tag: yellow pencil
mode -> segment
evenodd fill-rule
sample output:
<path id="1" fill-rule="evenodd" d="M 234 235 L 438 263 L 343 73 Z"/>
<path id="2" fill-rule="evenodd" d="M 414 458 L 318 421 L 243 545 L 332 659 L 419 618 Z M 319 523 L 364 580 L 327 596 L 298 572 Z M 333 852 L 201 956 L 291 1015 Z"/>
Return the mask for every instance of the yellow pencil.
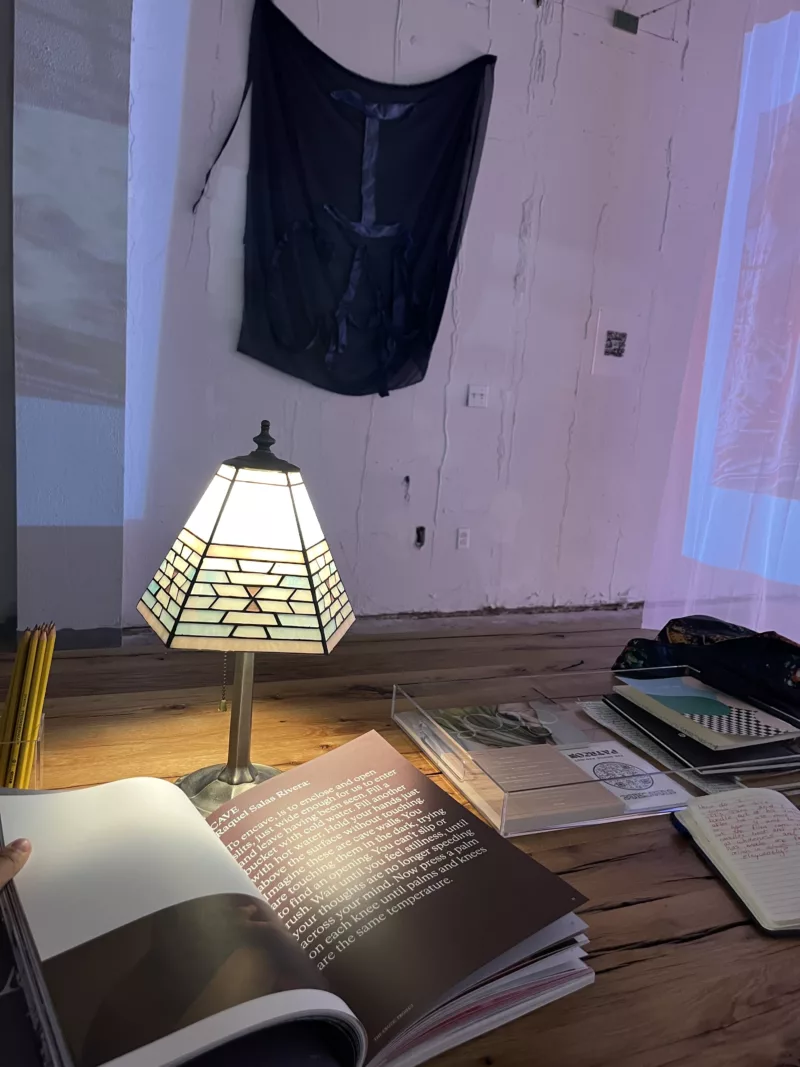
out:
<path id="1" fill-rule="evenodd" d="M 21 744 L 31 693 L 36 691 L 37 681 L 37 675 L 40 676 L 42 663 L 40 655 L 41 637 L 40 627 L 37 626 L 32 633 L 14 729 L 13 739 L 4 783 L 7 788 L 13 787 L 19 758 Z"/>
<path id="2" fill-rule="evenodd" d="M 25 730 L 23 756 L 21 763 L 22 770 L 17 773 L 18 787 L 25 789 L 29 788 L 34 761 L 36 744 L 40 729 L 43 713 L 43 709 L 55 645 L 56 635 L 55 625 L 50 624 L 45 631 L 42 673 L 32 710 L 27 719 Z"/>
<path id="3" fill-rule="evenodd" d="M 28 649 L 31 637 L 30 631 L 26 630 L 22 636 L 16 653 L 12 675 L 5 704 L 0 732 L 0 781 L 4 782 L 10 747 L 13 736 L 17 709 L 24 675 Z"/>
<path id="4" fill-rule="evenodd" d="M 30 732 L 31 720 L 35 712 L 44 673 L 46 657 L 48 629 L 46 625 L 38 625 L 39 638 L 29 696 L 20 734 L 18 722 L 15 729 L 15 739 L 19 735 L 19 746 L 13 784 L 13 788 L 22 788 L 22 777 L 27 749 L 26 741 Z M 14 754 L 12 747 L 12 759 Z"/>

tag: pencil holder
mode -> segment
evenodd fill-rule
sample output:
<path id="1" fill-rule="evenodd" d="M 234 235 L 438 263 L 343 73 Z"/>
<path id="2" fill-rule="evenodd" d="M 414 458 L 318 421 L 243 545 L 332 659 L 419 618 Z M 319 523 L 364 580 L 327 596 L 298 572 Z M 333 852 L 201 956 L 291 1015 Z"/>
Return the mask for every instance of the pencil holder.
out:
<path id="1" fill-rule="evenodd" d="M 0 787 L 36 790 L 43 788 L 42 781 L 43 742 L 46 717 L 42 716 L 37 734 L 33 739 L 26 741 L 0 743 Z"/>

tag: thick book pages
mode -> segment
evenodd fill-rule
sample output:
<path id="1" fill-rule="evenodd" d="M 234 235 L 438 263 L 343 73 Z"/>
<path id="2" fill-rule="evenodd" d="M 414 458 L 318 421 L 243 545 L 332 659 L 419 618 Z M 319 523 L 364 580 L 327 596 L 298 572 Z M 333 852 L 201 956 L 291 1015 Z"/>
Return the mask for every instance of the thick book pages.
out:
<path id="1" fill-rule="evenodd" d="M 211 826 L 338 996 L 348 1004 L 367 1030 L 370 1058 L 379 1054 L 406 1030 L 441 1004 L 450 990 L 497 957 L 518 947 L 517 963 L 527 955 L 525 943 L 539 931 L 571 913 L 584 898 L 475 818 L 373 732 L 312 762 L 253 789 L 209 817 Z"/>
<path id="2" fill-rule="evenodd" d="M 260 1061 L 269 1063 L 288 1024 L 305 1027 L 337 1067 L 370 1064 L 412 1067 L 449 1048 L 593 981 L 593 972 L 584 964 L 585 924 L 572 913 L 584 898 L 474 818 L 373 733 L 245 793 L 204 821 L 181 791 L 158 780 L 138 779 L 60 794 L 0 795 L 0 817 L 4 838 L 30 837 L 34 853 L 17 880 L 0 895 L 0 912 L 15 945 L 18 969 L 37 1023 L 46 1063 L 74 1067 L 166 1067 L 217 1050 L 220 1064 L 241 1061 L 242 1042 L 264 1041 Z"/>
<path id="3" fill-rule="evenodd" d="M 800 811 L 783 795 L 768 789 L 742 789 L 697 799 L 675 817 L 689 831 L 697 845 L 732 888 L 761 925 L 771 931 L 800 930 Z"/>
<path id="4" fill-rule="evenodd" d="M 16 928 L 9 910 L 18 897 L 30 942 L 30 953 L 39 960 L 48 1002 L 39 1005 L 40 1012 L 52 1011 L 74 1067 L 96 1067 L 113 1061 L 116 1067 L 152 1067 L 179 1062 L 252 1031 L 293 1019 L 325 1019 L 333 1032 L 349 1034 L 352 1064 L 364 1050 L 363 1030 L 347 1005 L 330 990 L 260 895 L 185 796 L 171 784 L 151 779 L 135 779 L 66 793 L 0 796 L 0 814 L 4 838 L 29 837 L 35 846 L 29 862 L 2 899 L 4 920 Z"/>

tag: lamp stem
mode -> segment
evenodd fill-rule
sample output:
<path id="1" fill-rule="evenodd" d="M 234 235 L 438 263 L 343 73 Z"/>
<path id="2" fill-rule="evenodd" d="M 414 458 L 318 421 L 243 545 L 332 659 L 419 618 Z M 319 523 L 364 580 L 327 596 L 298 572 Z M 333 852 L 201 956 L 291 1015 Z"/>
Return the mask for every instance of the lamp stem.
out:
<path id="1" fill-rule="evenodd" d="M 230 785 L 240 785 L 257 781 L 257 773 L 251 762 L 252 702 L 253 694 L 254 652 L 236 652 L 235 657 L 235 668 L 229 742 L 228 761 L 220 776 L 220 780 Z"/>
<path id="2" fill-rule="evenodd" d="M 235 656 L 235 668 L 227 764 L 205 767 L 184 776 L 176 783 L 205 817 L 254 785 L 265 781 L 280 772 L 272 767 L 252 764 L 250 756 L 251 748 L 253 681 L 254 673 L 254 652 L 237 652 Z"/>

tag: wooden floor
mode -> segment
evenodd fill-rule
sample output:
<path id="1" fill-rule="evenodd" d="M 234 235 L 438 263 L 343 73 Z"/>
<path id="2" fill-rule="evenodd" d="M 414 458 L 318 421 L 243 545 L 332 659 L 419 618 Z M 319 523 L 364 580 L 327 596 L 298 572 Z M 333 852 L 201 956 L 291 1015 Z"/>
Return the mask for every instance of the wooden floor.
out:
<path id="1" fill-rule="evenodd" d="M 651 818 L 516 839 L 520 847 L 573 884 L 589 899 L 582 913 L 589 925 L 595 985 L 454 1051 L 437 1061 L 439 1067 L 794 1067 L 800 1064 L 800 940 L 762 936 L 732 897 L 664 818 Z M 428 774 L 435 770 L 389 721 L 392 683 L 438 683 L 451 700 L 514 699 L 529 673 L 539 675 L 537 691 L 553 695 L 586 695 L 596 684 L 582 672 L 607 669 L 627 640 L 639 633 L 636 614 L 622 612 L 602 615 L 533 616 L 359 624 L 330 659 L 266 656 L 258 657 L 253 758 L 285 768 L 301 763 L 370 729 L 377 729 Z M 45 784 L 49 788 L 81 785 L 141 774 L 171 777 L 225 758 L 227 717 L 218 711 L 221 656 L 187 652 L 167 653 L 156 643 L 134 641 L 121 653 L 72 653 L 56 658 L 47 705 Z M 0 661 L 0 688 L 9 672 L 8 658 Z M 536 901 L 512 900 L 508 906 L 536 908 Z"/>

